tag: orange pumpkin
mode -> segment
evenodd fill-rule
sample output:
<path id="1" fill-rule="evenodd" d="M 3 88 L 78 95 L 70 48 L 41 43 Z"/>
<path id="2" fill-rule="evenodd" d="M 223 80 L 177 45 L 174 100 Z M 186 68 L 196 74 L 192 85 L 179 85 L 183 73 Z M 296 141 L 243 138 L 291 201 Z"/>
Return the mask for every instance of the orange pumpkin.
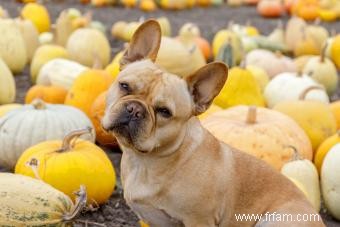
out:
<path id="1" fill-rule="evenodd" d="M 334 101 L 336 102 L 332 102 L 330 105 L 331 110 L 335 117 L 337 124 L 337 128 L 339 131 L 340 127 L 340 101 Z"/>
<path id="2" fill-rule="evenodd" d="M 315 5 L 311 4 L 310 4 L 303 7 L 298 11 L 298 16 L 306 20 L 314 20 L 319 17 L 319 7 Z"/>
<path id="3" fill-rule="evenodd" d="M 278 17 L 282 16 L 283 12 L 284 12 L 284 8 L 281 1 L 279 0 L 262 0 L 258 3 L 257 8 L 257 10 L 260 15 L 264 17 Z"/>
<path id="4" fill-rule="evenodd" d="M 101 121 L 104 115 L 106 105 L 106 101 L 107 91 L 105 91 L 98 96 L 93 103 L 90 112 L 90 118 L 94 126 L 96 133 L 96 139 L 98 143 L 104 146 L 107 146 L 112 147 L 117 146 L 117 142 L 115 138 L 112 134 L 108 133 L 104 130 L 103 129 L 101 125 Z"/>
<path id="5" fill-rule="evenodd" d="M 35 85 L 29 89 L 25 97 L 25 103 L 27 104 L 31 103 L 34 99 L 40 99 L 48 103 L 57 104 L 63 104 L 65 100 L 67 94 L 67 90 L 64 88 L 60 86 L 51 86 L 39 85 Z"/>
<path id="6" fill-rule="evenodd" d="M 73 106 L 78 108 L 82 110 L 88 116 L 90 116 L 90 110 L 93 102 L 94 102 L 98 95 L 105 91 L 109 88 L 111 84 L 115 79 L 104 70 L 91 69 L 84 72 L 79 75 L 74 82 L 66 97 L 65 104 Z"/>
<path id="7" fill-rule="evenodd" d="M 212 54 L 212 50 L 210 45 L 208 41 L 205 39 L 201 37 L 196 37 L 195 40 L 195 42 L 202 52 L 206 60 L 209 60 Z"/>
<path id="8" fill-rule="evenodd" d="M 258 4 L 259 0 L 244 0 L 244 3 L 250 5 L 254 5 Z"/>

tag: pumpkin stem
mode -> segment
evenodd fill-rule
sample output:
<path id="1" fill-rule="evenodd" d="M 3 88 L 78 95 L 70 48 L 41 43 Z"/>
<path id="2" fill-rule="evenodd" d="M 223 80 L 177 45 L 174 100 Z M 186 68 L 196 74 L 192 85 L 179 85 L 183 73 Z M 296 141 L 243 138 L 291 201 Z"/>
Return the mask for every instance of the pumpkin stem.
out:
<path id="1" fill-rule="evenodd" d="M 321 54 L 320 61 L 322 63 L 326 62 L 325 61 L 326 56 L 324 55 L 326 55 L 326 51 L 328 46 L 328 42 L 325 42 L 325 44 L 323 46 Z"/>
<path id="2" fill-rule="evenodd" d="M 305 100 L 306 97 L 309 92 L 313 90 L 322 90 L 324 89 L 320 86 L 314 85 L 315 86 L 310 86 L 303 90 L 301 94 L 299 95 L 298 100 Z"/>
<path id="3" fill-rule="evenodd" d="M 247 116 L 246 123 L 248 124 L 252 124 L 256 123 L 256 120 L 257 110 L 256 106 L 249 106 Z"/>
<path id="4" fill-rule="evenodd" d="M 30 167 L 35 176 L 36 179 L 41 180 L 43 179 L 40 176 L 38 169 L 39 164 L 39 160 L 35 158 L 31 158 L 30 161 L 29 161 L 25 164 Z"/>
<path id="5" fill-rule="evenodd" d="M 39 110 L 46 109 L 46 103 L 42 100 L 38 98 L 36 99 L 34 99 L 31 104 L 36 110 Z"/>
<path id="6" fill-rule="evenodd" d="M 74 146 L 75 145 L 75 141 L 81 136 L 88 133 L 92 135 L 93 136 L 92 130 L 93 131 L 91 127 L 89 127 L 85 129 L 75 130 L 71 132 L 64 137 L 61 149 L 58 150 L 58 152 L 63 152 L 71 150 Z M 70 143 L 73 141 L 74 141 L 72 144 Z"/>
<path id="7" fill-rule="evenodd" d="M 84 185 L 81 185 L 79 191 L 75 192 L 76 198 L 76 203 L 74 208 L 71 212 L 64 215 L 62 219 L 64 223 L 65 222 L 69 222 L 75 219 L 76 216 L 83 210 L 86 205 L 87 201 L 87 196 L 86 189 Z"/>
<path id="8" fill-rule="evenodd" d="M 302 160 L 302 159 L 297 149 L 297 148 L 292 145 L 287 145 L 286 148 L 290 148 L 293 149 L 294 152 L 293 155 L 292 159 L 289 161 L 293 161 Z"/>

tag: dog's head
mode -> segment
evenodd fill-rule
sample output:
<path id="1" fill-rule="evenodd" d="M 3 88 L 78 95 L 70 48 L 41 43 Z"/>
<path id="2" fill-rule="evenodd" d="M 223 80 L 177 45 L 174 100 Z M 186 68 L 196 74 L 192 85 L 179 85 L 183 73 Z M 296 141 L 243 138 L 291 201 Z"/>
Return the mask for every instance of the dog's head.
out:
<path id="1" fill-rule="evenodd" d="M 113 132 L 121 146 L 130 148 L 139 152 L 147 153 L 159 150 L 168 147 L 177 140 L 179 136 L 183 136 L 183 132 L 186 126 L 186 122 L 193 116 L 203 113 L 210 105 L 215 96 L 219 93 L 225 82 L 227 77 L 228 70 L 225 64 L 221 63 L 211 63 L 203 67 L 186 79 L 181 78 L 165 71 L 154 63 L 160 46 L 161 38 L 161 32 L 159 24 L 153 20 L 149 20 L 142 24 L 135 33 L 126 52 L 121 60 L 121 71 L 118 77 L 109 90 L 107 98 L 107 104 L 105 114 L 102 123 L 104 129 Z"/>

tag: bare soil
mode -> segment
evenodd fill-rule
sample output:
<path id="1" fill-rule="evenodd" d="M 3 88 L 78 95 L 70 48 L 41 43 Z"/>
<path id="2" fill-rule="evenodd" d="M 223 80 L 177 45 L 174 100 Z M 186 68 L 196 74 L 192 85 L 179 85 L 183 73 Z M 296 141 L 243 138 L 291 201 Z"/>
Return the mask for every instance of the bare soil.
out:
<path id="1" fill-rule="evenodd" d="M 259 16 L 254 7 L 246 7 L 232 8 L 225 6 L 206 8 L 196 8 L 188 10 L 178 11 L 166 11 L 160 10 L 150 13 L 143 12 L 138 9 L 126 9 L 119 7 L 112 7 L 96 8 L 89 5 L 81 5 L 78 0 L 51 0 L 44 3 L 48 9 L 52 19 L 54 21 L 62 10 L 72 7 L 80 9 L 83 12 L 92 11 L 94 20 L 99 20 L 107 26 L 107 34 L 110 39 L 113 57 L 122 47 L 124 42 L 112 38 L 109 31 L 113 23 L 120 20 L 135 21 L 141 18 L 152 18 L 164 16 L 168 17 L 171 23 L 173 31 L 173 35 L 176 35 L 179 28 L 184 22 L 191 22 L 195 23 L 199 26 L 204 37 L 211 41 L 215 33 L 222 28 L 226 27 L 230 21 L 243 24 L 248 22 L 257 27 L 264 34 L 269 34 L 276 26 L 279 20 L 277 19 L 265 19 Z M 117 227 L 138 226 L 138 219 L 135 214 L 131 211 L 124 201 L 122 188 L 119 179 L 121 154 L 119 150 L 110 150 L 104 148 L 115 167 L 118 178 L 118 183 L 115 191 L 110 200 L 96 211 L 88 211 L 83 213 L 79 219 L 85 221 L 102 223 L 106 226 Z M 23 73 L 15 76 L 17 91 L 17 95 L 16 102 L 23 103 L 26 92 L 31 85 L 29 77 L 29 65 Z M 19 12 L 23 5 L 12 0 L 1 0 L 0 5 L 7 9 L 12 17 L 18 16 Z M 321 213 L 327 225 L 331 227 L 340 226 L 340 222 L 337 222 L 324 212 Z M 340 22 L 322 24 L 330 30 L 333 29 L 340 31 Z M 340 92 L 340 88 L 333 99 L 338 99 Z M 288 16 L 280 19 L 286 21 Z M 77 224 L 77 226 L 83 226 L 86 224 Z M 86 226 L 93 226 L 90 222 Z"/>

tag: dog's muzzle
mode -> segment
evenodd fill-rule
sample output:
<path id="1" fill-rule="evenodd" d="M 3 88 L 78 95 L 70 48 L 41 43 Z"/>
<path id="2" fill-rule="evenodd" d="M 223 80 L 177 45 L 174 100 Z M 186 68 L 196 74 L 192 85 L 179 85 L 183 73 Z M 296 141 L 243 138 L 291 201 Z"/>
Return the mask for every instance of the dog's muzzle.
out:
<path id="1" fill-rule="evenodd" d="M 113 121 L 108 124 L 103 124 L 102 127 L 107 131 L 112 131 L 116 133 L 122 134 L 123 136 L 127 136 L 127 134 L 131 136 L 132 136 L 138 132 L 138 129 L 141 123 L 146 117 L 146 110 L 142 103 L 141 103 L 137 101 L 131 101 L 124 104 L 121 111 L 116 118 L 111 120 Z"/>

